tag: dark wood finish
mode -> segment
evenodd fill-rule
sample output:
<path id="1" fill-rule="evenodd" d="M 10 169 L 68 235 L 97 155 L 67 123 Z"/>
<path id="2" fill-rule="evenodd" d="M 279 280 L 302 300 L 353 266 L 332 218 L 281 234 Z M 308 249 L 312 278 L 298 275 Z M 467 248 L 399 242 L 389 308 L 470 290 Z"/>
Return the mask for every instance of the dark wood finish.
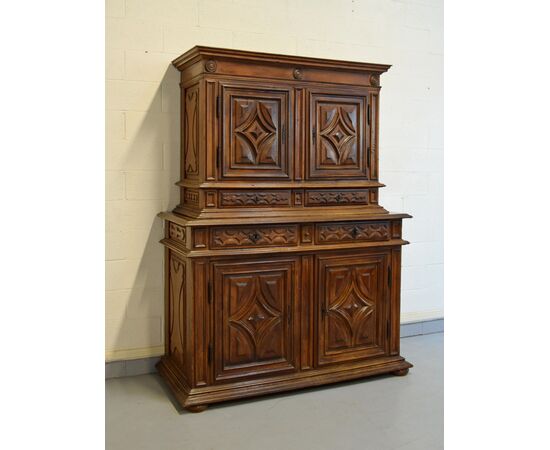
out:
<path id="1" fill-rule="evenodd" d="M 165 226 L 166 353 L 156 367 L 180 404 L 191 412 L 201 412 L 211 403 L 331 383 L 385 373 L 404 375 L 411 366 L 399 353 L 400 276 L 402 220 L 410 215 L 386 211 L 378 202 L 378 190 L 385 185 L 378 181 L 378 139 L 380 76 L 390 66 L 199 47 L 195 47 L 173 62 L 181 72 L 181 158 L 180 203 L 172 213 L 161 213 Z"/>

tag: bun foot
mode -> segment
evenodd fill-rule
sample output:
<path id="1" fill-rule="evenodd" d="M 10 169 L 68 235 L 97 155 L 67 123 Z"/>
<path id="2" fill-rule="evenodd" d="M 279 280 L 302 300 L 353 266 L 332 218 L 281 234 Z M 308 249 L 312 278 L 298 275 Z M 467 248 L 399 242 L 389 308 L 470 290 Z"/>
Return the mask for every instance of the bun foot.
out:
<path id="1" fill-rule="evenodd" d="M 198 413 L 202 412 L 208 408 L 208 405 L 204 404 L 206 405 L 196 405 L 185 407 L 186 410 L 192 413 Z"/>
<path id="2" fill-rule="evenodd" d="M 408 374 L 409 370 L 409 368 L 407 368 L 403 369 L 397 370 L 393 372 L 393 375 L 398 376 L 404 376 Z"/>

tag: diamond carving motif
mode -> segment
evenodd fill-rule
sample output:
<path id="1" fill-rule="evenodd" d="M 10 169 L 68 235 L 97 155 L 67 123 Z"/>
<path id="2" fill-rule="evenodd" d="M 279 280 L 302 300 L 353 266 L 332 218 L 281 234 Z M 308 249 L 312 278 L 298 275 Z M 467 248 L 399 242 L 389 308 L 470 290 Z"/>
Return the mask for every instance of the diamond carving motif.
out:
<path id="1" fill-rule="evenodd" d="M 323 140 L 323 144 L 325 148 L 325 157 L 323 163 L 327 164 L 342 165 L 349 164 L 349 161 L 355 163 L 355 143 L 357 135 L 353 122 L 352 116 L 356 112 L 353 108 L 347 111 L 345 106 L 337 106 L 339 107 L 324 111 L 325 115 L 326 124 L 322 130 L 320 130 L 320 135 Z"/>
<path id="2" fill-rule="evenodd" d="M 338 338 L 328 344 L 332 347 L 353 347 L 367 343 L 373 338 L 370 336 L 372 323 L 371 318 L 375 309 L 375 301 L 371 299 L 370 286 L 372 280 L 369 272 L 359 271 L 355 268 L 350 270 L 336 269 L 328 279 L 334 285 L 333 296 L 328 298 L 329 304 L 327 312 L 329 326 L 335 331 L 332 335 Z"/>
<path id="3" fill-rule="evenodd" d="M 281 302 L 279 290 L 282 279 L 278 273 L 274 275 L 261 275 L 249 277 L 236 281 L 238 304 L 236 310 L 229 316 L 229 323 L 234 344 L 235 358 L 241 360 L 245 356 L 251 360 L 258 360 L 264 358 L 271 358 L 281 351 L 270 341 L 280 333 L 282 318 Z"/>
<path id="4" fill-rule="evenodd" d="M 260 101 L 240 103 L 241 112 L 245 117 L 235 130 L 235 134 L 239 137 L 241 154 L 241 158 L 240 163 L 247 163 L 255 165 L 262 164 L 276 164 L 277 162 L 273 151 L 277 133 L 277 129 L 273 121 L 269 107 Z"/>

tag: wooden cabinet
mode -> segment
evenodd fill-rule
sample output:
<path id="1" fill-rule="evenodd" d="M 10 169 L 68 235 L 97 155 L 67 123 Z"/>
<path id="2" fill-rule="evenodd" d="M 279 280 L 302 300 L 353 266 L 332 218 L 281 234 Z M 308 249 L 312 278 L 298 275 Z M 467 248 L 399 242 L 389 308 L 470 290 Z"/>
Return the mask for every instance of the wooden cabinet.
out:
<path id="1" fill-rule="evenodd" d="M 160 213 L 165 222 L 165 280 L 166 308 L 165 353 L 157 368 L 181 405 L 191 411 L 200 411 L 212 403 L 387 373 L 404 375 L 412 365 L 399 355 L 400 273 L 402 219 L 411 217 L 403 213 L 390 213 L 378 203 L 378 190 L 384 186 L 378 179 L 378 103 L 381 74 L 390 68 L 384 65 L 276 55 L 196 46 L 173 62 L 181 72 L 181 157 L 180 202 L 172 212 Z"/>

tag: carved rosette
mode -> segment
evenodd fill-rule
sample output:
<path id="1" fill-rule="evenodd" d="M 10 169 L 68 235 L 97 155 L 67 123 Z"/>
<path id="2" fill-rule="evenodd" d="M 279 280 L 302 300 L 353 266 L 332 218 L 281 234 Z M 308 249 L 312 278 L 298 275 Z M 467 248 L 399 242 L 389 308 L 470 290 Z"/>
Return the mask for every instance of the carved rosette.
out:
<path id="1" fill-rule="evenodd" d="M 204 65 L 206 71 L 210 73 L 212 73 L 216 72 L 217 68 L 217 64 L 216 61 L 212 60 L 208 60 L 207 62 L 206 60 L 205 67 Z"/>
<path id="2" fill-rule="evenodd" d="M 374 87 L 378 87 L 379 85 L 379 76 L 377 75 L 372 74 L 371 76 L 370 74 L 369 81 L 370 85 Z"/>
<path id="3" fill-rule="evenodd" d="M 298 80 L 302 80 L 303 78 L 303 73 L 302 69 L 298 68 L 295 68 L 293 71 L 293 75 L 294 79 Z"/>

